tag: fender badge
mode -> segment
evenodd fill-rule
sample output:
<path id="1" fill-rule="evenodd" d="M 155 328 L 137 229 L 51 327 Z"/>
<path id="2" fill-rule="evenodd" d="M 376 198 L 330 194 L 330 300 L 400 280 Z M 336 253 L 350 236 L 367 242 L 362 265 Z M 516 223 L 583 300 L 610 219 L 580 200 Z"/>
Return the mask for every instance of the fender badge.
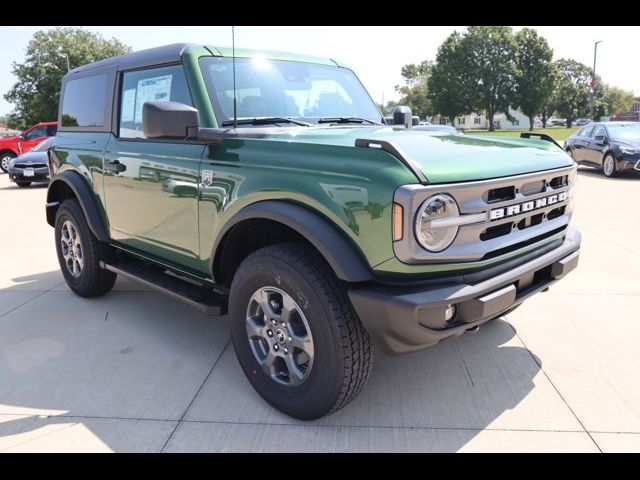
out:
<path id="1" fill-rule="evenodd" d="M 201 170 L 201 182 L 204 186 L 208 186 L 207 187 L 211 185 L 213 181 L 214 173 L 212 170 L 203 170 L 205 169 Z"/>

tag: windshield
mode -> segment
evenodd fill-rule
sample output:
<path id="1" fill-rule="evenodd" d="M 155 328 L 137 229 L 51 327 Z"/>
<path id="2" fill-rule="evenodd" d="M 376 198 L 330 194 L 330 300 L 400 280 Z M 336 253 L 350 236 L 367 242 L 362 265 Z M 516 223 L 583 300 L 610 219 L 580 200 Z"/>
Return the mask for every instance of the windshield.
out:
<path id="1" fill-rule="evenodd" d="M 612 138 L 621 139 L 633 139 L 640 140 L 640 123 L 628 123 L 630 124 L 612 125 L 608 125 L 607 127 L 609 131 Z"/>
<path id="2" fill-rule="evenodd" d="M 317 123 L 322 117 L 358 117 L 377 122 L 382 120 L 380 113 L 359 80 L 351 70 L 339 67 L 291 61 L 271 60 L 260 57 L 248 58 L 236 58 L 236 70 L 237 114 L 238 118 L 282 117 Z M 232 59 L 224 57 L 206 57 L 201 59 L 201 66 L 207 87 L 219 124 L 233 119 L 233 74 Z"/>

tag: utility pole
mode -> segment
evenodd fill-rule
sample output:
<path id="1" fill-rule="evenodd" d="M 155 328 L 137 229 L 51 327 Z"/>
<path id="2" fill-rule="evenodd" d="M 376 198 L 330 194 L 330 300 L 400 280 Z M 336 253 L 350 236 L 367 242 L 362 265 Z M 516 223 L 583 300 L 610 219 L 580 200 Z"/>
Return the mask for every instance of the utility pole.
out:
<path id="1" fill-rule="evenodd" d="M 599 43 L 602 43 L 602 41 L 597 41 L 594 45 L 594 55 L 593 70 L 592 83 L 591 88 L 592 86 L 591 109 L 591 120 L 594 121 L 594 111 L 596 92 L 596 68 L 597 48 Z"/>

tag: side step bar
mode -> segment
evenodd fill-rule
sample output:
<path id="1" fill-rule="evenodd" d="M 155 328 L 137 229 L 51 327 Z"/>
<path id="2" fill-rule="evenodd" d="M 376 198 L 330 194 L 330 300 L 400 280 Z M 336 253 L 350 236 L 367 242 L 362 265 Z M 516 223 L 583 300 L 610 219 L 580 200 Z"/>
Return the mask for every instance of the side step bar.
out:
<path id="1" fill-rule="evenodd" d="M 128 257 L 122 257 L 109 263 L 100 262 L 101 268 L 111 271 L 189 304 L 197 308 L 204 313 L 213 316 L 220 316 L 227 314 L 227 298 L 209 288 L 204 287 L 170 274 L 160 267 L 149 265 L 144 262 Z"/>

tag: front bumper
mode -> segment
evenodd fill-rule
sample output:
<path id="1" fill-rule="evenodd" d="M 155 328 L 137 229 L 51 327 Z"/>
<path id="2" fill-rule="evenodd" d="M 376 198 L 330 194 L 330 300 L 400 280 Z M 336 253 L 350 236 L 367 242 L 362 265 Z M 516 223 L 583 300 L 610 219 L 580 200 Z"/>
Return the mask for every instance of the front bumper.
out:
<path id="1" fill-rule="evenodd" d="M 406 288 L 393 286 L 371 285 L 350 288 L 348 292 L 351 301 L 360 319 L 382 349 L 389 353 L 403 353 L 419 350 L 460 334 L 498 316 L 520 304 L 526 299 L 553 284 L 575 268 L 578 263 L 581 235 L 577 230 L 569 228 L 562 244 L 553 250 L 513 269 L 477 283 L 445 283 L 435 286 Z M 445 320 L 446 305 L 456 305 L 456 315 L 450 325 Z"/>
<path id="2" fill-rule="evenodd" d="M 48 168 L 38 168 L 34 169 L 34 176 L 24 176 L 24 169 L 15 167 L 9 171 L 9 177 L 13 182 L 22 181 L 41 182 L 45 182 L 49 180 L 49 175 Z"/>

